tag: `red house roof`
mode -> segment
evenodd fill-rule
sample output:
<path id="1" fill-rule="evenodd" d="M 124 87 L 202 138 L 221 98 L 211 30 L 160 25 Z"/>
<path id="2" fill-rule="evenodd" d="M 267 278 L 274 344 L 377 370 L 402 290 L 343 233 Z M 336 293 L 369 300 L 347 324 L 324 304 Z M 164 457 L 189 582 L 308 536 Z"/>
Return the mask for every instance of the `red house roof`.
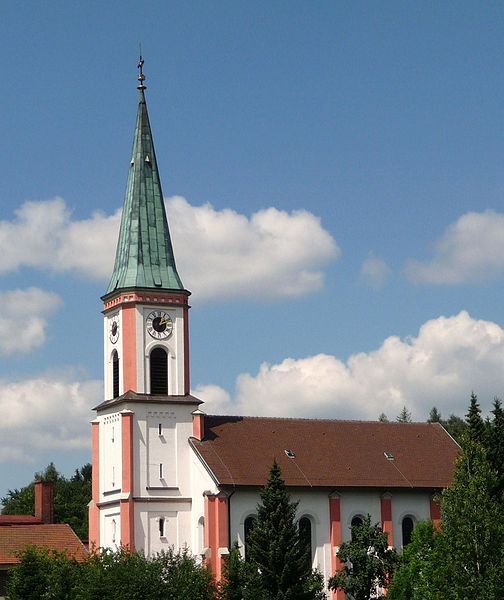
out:
<path id="1" fill-rule="evenodd" d="M 424 423 L 397 423 L 219 416 L 205 416 L 205 436 L 202 441 L 192 438 L 191 444 L 211 473 L 216 482 L 221 485 L 246 486 L 264 485 L 274 458 L 279 463 L 284 479 L 289 486 L 341 488 L 346 487 L 409 488 L 444 488 L 451 484 L 455 459 L 461 449 L 441 425 Z"/>
<path id="2" fill-rule="evenodd" d="M 28 525 L 24 525 L 12 525 L 0 527 L 0 565 L 13 565 L 19 562 L 18 554 L 27 546 L 35 546 L 63 552 L 67 552 L 69 556 L 74 557 L 78 560 L 84 560 L 87 554 L 86 550 L 82 543 L 68 524 L 40 524 Z"/>

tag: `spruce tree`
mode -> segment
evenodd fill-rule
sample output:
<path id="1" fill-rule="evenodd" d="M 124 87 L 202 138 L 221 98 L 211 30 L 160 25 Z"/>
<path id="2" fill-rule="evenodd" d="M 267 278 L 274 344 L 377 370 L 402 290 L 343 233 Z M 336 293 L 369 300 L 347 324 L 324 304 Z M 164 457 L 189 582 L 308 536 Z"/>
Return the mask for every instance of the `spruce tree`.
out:
<path id="1" fill-rule="evenodd" d="M 492 411 L 493 419 L 491 422 L 488 443 L 489 448 L 488 455 L 490 463 L 497 473 L 498 481 L 497 485 L 496 496 L 502 500 L 502 492 L 504 492 L 504 411 L 502 407 L 501 399 L 495 398 Z"/>
<path id="2" fill-rule="evenodd" d="M 485 446 L 486 444 L 486 429 L 485 424 L 481 416 L 481 411 L 476 394 L 472 391 L 470 401 L 470 405 L 466 416 L 466 420 L 468 427 L 468 434 L 470 439 Z"/>
<path id="3" fill-rule="evenodd" d="M 441 414 L 438 410 L 437 407 L 434 406 L 431 410 L 429 414 L 428 421 L 428 423 L 439 423 L 442 421 Z"/>
<path id="4" fill-rule="evenodd" d="M 409 411 L 408 410 L 406 406 L 404 406 L 400 414 L 396 417 L 396 421 L 400 423 L 411 423 L 412 421 L 411 416 L 411 412 Z"/>
<path id="5" fill-rule="evenodd" d="M 250 561 L 260 574 L 261 586 L 266 596 L 272 600 L 313 600 L 324 598 L 320 576 L 312 571 L 306 560 L 306 550 L 301 541 L 296 520 L 297 503 L 292 501 L 282 478 L 280 468 L 275 460 L 271 468 L 268 480 L 260 495 L 261 500 L 257 508 L 257 517 L 252 530 L 249 549 Z"/>

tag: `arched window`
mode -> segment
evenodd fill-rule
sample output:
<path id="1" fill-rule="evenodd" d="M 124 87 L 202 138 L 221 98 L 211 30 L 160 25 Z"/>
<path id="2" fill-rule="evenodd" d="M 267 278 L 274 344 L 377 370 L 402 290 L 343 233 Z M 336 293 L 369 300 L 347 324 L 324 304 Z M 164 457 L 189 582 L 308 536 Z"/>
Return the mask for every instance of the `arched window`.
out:
<path id="1" fill-rule="evenodd" d="M 160 395 L 168 395 L 168 367 L 167 369 L 168 361 L 167 352 L 162 348 L 154 348 L 150 354 L 150 381 L 151 385 L 150 388 L 151 394 Z"/>
<path id="2" fill-rule="evenodd" d="M 117 350 L 114 350 L 112 355 L 113 375 L 112 379 L 113 381 L 113 398 L 117 398 L 119 395 L 119 358 Z"/>
<path id="3" fill-rule="evenodd" d="M 308 567 L 311 568 L 312 564 L 312 555 L 313 551 L 312 542 L 312 524 L 310 518 L 305 516 L 300 519 L 298 524 L 300 541 L 302 547 L 305 552 L 305 559 Z"/>
<path id="4" fill-rule="evenodd" d="M 411 541 L 412 535 L 414 528 L 414 520 L 409 516 L 405 516 L 402 521 L 402 542 L 403 548 L 407 546 Z"/>
<path id="5" fill-rule="evenodd" d="M 352 542 L 354 539 L 354 527 L 362 525 L 364 521 L 363 517 L 361 515 L 357 515 L 352 518 L 351 523 L 351 534 Z"/>
<path id="6" fill-rule="evenodd" d="M 256 517 L 254 515 L 250 515 L 245 519 L 244 524 L 244 533 L 245 555 L 245 560 L 248 560 L 250 558 L 249 549 L 251 532 L 252 532 Z"/>
<path id="7" fill-rule="evenodd" d="M 205 525 L 204 518 L 202 515 L 198 521 L 198 553 L 203 556 L 205 549 Z"/>

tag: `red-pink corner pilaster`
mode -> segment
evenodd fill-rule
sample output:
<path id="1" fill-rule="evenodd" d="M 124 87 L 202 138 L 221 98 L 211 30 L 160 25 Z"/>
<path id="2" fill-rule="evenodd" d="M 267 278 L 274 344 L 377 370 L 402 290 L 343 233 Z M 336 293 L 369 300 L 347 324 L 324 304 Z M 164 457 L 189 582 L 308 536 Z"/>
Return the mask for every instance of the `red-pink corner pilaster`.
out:
<path id="1" fill-rule="evenodd" d="M 331 559 L 331 565 L 332 575 L 341 568 L 342 564 L 337 555 L 342 542 L 341 510 L 340 509 L 340 496 L 338 493 L 334 493 L 329 496 L 330 535 Z M 332 591 L 332 596 L 333 600 L 345 600 L 345 593 L 341 590 Z"/>
<path id="2" fill-rule="evenodd" d="M 210 568 L 217 582 L 222 581 L 224 561 L 229 552 L 228 546 L 229 534 L 228 511 L 228 497 L 223 492 L 215 495 L 206 495 L 205 500 L 205 545 L 207 549 L 206 563 Z"/>
<path id="3" fill-rule="evenodd" d="M 391 548 L 394 544 L 393 531 L 392 508 L 392 495 L 387 492 L 382 494 L 380 503 L 381 505 L 381 519 L 382 527 L 383 531 L 387 534 L 388 538 L 388 543 Z"/>
<path id="4" fill-rule="evenodd" d="M 137 369 L 136 336 L 136 304 L 124 305 L 122 311 L 122 332 L 123 366 L 123 393 L 129 390 L 138 392 L 137 385 Z"/>
<path id="5" fill-rule="evenodd" d="M 190 342 L 189 337 L 189 308 L 187 305 L 183 307 L 184 337 L 184 394 L 187 395 L 190 393 L 190 357 L 189 346 Z"/>
<path id="6" fill-rule="evenodd" d="M 134 512 L 133 489 L 134 478 L 133 465 L 133 426 L 134 412 L 125 409 L 121 414 L 122 454 L 122 480 L 121 485 L 122 497 L 120 506 L 121 520 L 121 544 L 128 547 L 133 550 L 135 548 L 134 535 Z"/>
<path id="7" fill-rule="evenodd" d="M 439 499 L 437 495 L 430 496 L 430 517 L 435 527 L 439 529 L 441 526 L 441 512 L 440 508 Z"/>
<path id="8" fill-rule="evenodd" d="M 90 548 L 100 548 L 100 511 L 97 505 L 99 501 L 99 421 L 95 419 L 92 423 L 92 496 L 88 511 L 89 523 L 89 542 Z"/>

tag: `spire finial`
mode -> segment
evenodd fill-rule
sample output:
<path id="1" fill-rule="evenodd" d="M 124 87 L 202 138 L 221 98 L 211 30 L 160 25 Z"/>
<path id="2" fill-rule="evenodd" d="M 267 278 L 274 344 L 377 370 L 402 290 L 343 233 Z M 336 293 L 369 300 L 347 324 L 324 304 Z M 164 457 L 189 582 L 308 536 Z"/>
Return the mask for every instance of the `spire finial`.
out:
<path id="1" fill-rule="evenodd" d="M 145 79 L 145 75 L 143 73 L 143 68 L 144 60 L 141 53 L 141 49 L 140 51 L 140 55 L 138 65 L 138 72 L 139 70 L 138 78 L 139 84 L 136 88 L 142 92 L 147 88 L 144 84 Z"/>

